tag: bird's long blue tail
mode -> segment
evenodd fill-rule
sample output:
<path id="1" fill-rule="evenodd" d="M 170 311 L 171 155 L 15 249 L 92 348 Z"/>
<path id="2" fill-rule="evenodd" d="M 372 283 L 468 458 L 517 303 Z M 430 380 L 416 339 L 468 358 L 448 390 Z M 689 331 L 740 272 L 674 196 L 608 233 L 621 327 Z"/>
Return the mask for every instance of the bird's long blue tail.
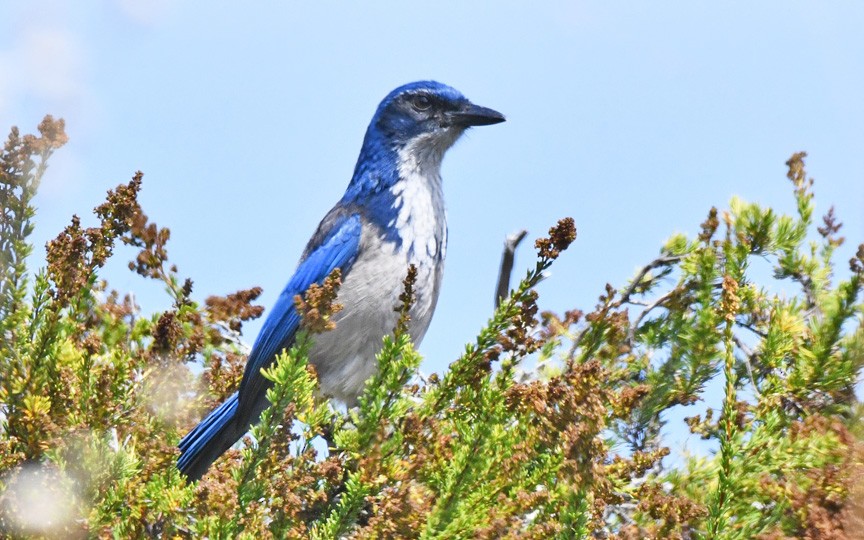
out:
<path id="1" fill-rule="evenodd" d="M 191 480 L 198 480 L 215 460 L 238 440 L 248 429 L 248 425 L 240 431 L 235 417 L 238 405 L 238 395 L 236 392 L 211 413 L 180 441 L 178 447 L 182 451 L 176 467 Z"/>

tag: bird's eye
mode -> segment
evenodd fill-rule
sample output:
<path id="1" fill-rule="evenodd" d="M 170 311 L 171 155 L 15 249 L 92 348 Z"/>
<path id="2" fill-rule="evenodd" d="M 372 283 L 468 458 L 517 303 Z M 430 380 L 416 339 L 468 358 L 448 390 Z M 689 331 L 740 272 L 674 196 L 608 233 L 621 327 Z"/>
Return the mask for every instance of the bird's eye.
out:
<path id="1" fill-rule="evenodd" d="M 432 102 L 430 98 L 425 95 L 421 94 L 412 97 L 411 103 L 413 108 L 418 111 L 425 111 L 431 108 Z"/>

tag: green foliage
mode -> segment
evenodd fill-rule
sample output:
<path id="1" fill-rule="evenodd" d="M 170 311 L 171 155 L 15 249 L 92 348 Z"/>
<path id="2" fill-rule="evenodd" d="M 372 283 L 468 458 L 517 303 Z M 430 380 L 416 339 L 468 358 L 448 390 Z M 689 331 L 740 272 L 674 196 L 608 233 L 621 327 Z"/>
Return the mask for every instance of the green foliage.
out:
<path id="1" fill-rule="evenodd" d="M 244 363 L 242 323 L 261 314 L 257 287 L 197 303 L 191 299 L 192 283 L 168 263 L 169 230 L 148 221 L 137 202 L 142 175 L 112 191 L 95 212 L 97 225 L 85 229 L 77 217 L 48 247 L 47 268 L 34 274 L 27 268 L 34 194 L 49 155 L 65 142 L 62 123 L 45 118 L 40 137 L 11 135 L 0 158 L 4 218 L 0 230 L 0 532 L 11 536 L 217 538 L 725 538 L 848 537 L 862 498 L 851 483 L 862 467 L 855 383 L 864 359 L 863 246 L 843 271 L 833 265 L 840 226 L 831 210 L 814 232 L 812 184 L 797 153 L 788 163 L 797 211 L 792 217 L 735 198 L 727 211 L 711 210 L 696 237 L 674 235 L 626 287 L 608 286 L 591 312 L 540 313 L 534 287 L 576 234 L 572 219 L 561 220 L 537 245 L 538 261 L 444 374 L 420 377 L 420 359 L 406 330 L 416 271 L 408 269 L 397 328 L 382 340 L 377 369 L 355 409 L 342 413 L 317 394 L 314 370 L 306 362 L 316 334 L 333 328 L 329 317 L 338 310 L 338 273 L 296 300 L 305 325 L 295 344 L 262 373 L 274 384 L 267 394 L 272 405 L 240 446 L 219 459 L 201 481 L 190 486 L 175 468 L 178 438 L 239 385 Z M 140 249 L 129 269 L 163 283 L 173 304 L 169 310 L 144 317 L 131 298 L 110 290 L 97 274 L 119 241 Z M 705 401 L 708 384 L 724 388 L 721 406 L 686 419 L 690 431 L 716 444 L 717 454 L 671 460 L 661 432 L 669 412 Z M 770 263 L 774 277 L 760 274 L 755 259 Z"/>

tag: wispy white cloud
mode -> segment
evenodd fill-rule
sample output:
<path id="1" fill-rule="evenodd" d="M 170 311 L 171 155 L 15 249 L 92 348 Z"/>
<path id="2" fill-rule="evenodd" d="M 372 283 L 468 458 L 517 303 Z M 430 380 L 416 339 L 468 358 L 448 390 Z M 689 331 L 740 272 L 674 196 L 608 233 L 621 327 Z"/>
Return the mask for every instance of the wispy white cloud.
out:
<path id="1" fill-rule="evenodd" d="M 50 106 L 67 105 L 82 98 L 85 92 L 85 68 L 86 60 L 84 48 L 80 40 L 70 31 L 62 27 L 45 25 L 22 26 L 14 36 L 8 49 L 0 51 L 0 73 L 4 74 L 0 79 L 0 114 L 13 110 L 29 100 L 36 100 Z"/>
<path id="2" fill-rule="evenodd" d="M 89 56 L 85 42 L 73 23 L 65 22 L 59 17 L 33 17 L 24 11 L 6 23 L 6 47 L 0 49 L 0 129 L 5 131 L 12 125 L 19 125 L 24 132 L 32 132 L 41 116 L 48 113 L 65 118 L 77 133 L 81 134 L 81 116 L 93 116 L 94 103 L 88 84 Z M 65 196 L 75 183 L 78 158 L 71 149 L 65 149 L 52 160 L 52 173 L 46 176 L 40 192 L 51 197 Z M 21 24 L 9 24 L 16 19 Z M 83 109 L 89 109 L 88 114 L 82 114 Z"/>
<path id="3" fill-rule="evenodd" d="M 136 23 L 147 26 L 154 25 L 164 20 L 170 13 L 172 6 L 171 0 L 117 0 L 118 6 L 127 17 Z"/>

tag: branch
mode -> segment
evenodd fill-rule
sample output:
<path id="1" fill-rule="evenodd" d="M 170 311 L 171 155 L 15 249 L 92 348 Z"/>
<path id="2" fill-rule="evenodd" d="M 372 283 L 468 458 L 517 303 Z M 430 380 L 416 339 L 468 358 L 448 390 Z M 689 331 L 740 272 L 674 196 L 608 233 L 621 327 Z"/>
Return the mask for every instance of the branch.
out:
<path id="1" fill-rule="evenodd" d="M 646 306 L 636 321 L 631 327 L 629 332 L 628 341 L 632 344 L 635 336 L 635 332 L 639 324 L 647 314 L 667 300 L 677 288 L 662 296 L 653 302 L 649 303 L 641 301 L 634 301 L 630 299 L 645 277 L 650 271 L 657 268 L 671 265 L 683 259 L 683 255 L 671 256 L 660 257 L 654 260 L 640 269 L 636 276 L 618 300 L 613 302 L 609 305 L 609 309 L 616 309 L 626 303 Z M 568 356 L 572 357 L 590 328 L 590 323 L 578 335 L 574 340 L 570 350 Z"/>
<path id="2" fill-rule="evenodd" d="M 628 342 L 632 344 L 635 339 L 635 334 L 644 318 L 652 311 L 658 307 L 662 306 L 667 301 L 676 293 L 680 290 L 677 287 L 672 289 L 649 304 L 641 312 L 630 328 L 628 338 Z"/>
<path id="3" fill-rule="evenodd" d="M 617 302 L 613 304 L 616 307 L 630 301 L 630 296 L 635 292 L 637 287 L 641 284 L 643 279 L 650 271 L 659 267 L 668 266 L 681 260 L 684 256 L 667 256 L 665 257 L 659 257 L 641 269 Z"/>
<path id="4" fill-rule="evenodd" d="M 757 329 L 753 325 L 741 322 L 736 319 L 735 324 L 740 327 L 748 330 L 763 339 L 767 337 L 767 333 Z"/>

